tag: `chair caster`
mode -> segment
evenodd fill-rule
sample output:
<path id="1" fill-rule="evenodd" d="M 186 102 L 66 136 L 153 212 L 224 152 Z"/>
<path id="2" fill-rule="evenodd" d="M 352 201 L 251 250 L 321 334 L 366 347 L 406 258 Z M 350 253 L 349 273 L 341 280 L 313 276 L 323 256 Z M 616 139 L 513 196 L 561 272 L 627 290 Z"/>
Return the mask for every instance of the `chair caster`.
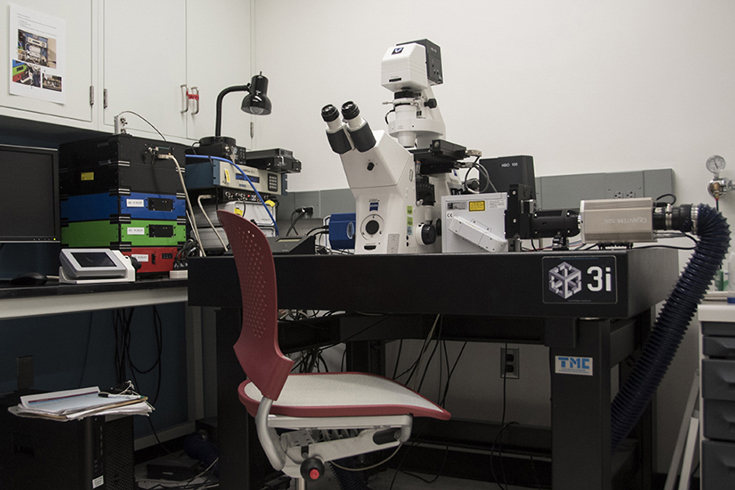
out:
<path id="1" fill-rule="evenodd" d="M 320 478 L 324 474 L 325 470 L 324 464 L 320 459 L 313 457 L 308 458 L 301 463 L 300 470 L 303 479 L 307 481 L 314 481 Z"/>

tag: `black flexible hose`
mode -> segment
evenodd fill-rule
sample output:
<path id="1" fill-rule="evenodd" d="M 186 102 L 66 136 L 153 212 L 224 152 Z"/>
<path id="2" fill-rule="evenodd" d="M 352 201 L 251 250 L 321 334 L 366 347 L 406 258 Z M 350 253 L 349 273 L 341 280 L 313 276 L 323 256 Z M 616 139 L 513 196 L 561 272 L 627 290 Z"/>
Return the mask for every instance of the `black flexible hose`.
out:
<path id="1" fill-rule="evenodd" d="M 728 250 L 730 239 L 729 227 L 725 219 L 719 212 L 704 204 L 700 204 L 697 209 L 696 229 L 700 239 L 687 265 L 661 311 L 631 375 L 612 403 L 612 418 L 611 433 L 613 450 L 626 437 L 637 422 L 659 385 L 676 353 L 687 328 Z"/>

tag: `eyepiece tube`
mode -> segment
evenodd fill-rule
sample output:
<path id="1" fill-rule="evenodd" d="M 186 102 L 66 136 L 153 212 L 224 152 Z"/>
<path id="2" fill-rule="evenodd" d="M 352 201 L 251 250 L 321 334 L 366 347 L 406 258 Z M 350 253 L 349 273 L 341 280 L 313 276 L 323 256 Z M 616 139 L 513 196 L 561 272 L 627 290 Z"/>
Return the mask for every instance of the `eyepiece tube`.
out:
<path id="1" fill-rule="evenodd" d="M 342 115 L 345 121 L 350 121 L 359 116 L 360 112 L 358 106 L 352 101 L 346 101 L 342 106 Z"/>
<path id="2" fill-rule="evenodd" d="M 339 112 L 334 105 L 328 104 L 322 108 L 321 113 L 322 118 L 327 124 L 327 137 L 331 147 L 334 152 L 341 155 L 352 150 L 353 148 L 348 135 L 342 123 L 339 119 Z"/>
<path id="3" fill-rule="evenodd" d="M 322 108 L 321 113 L 323 120 L 328 123 L 333 121 L 339 118 L 339 112 L 335 106 L 330 103 Z"/>
<path id="4" fill-rule="evenodd" d="M 360 115 L 359 109 L 355 103 L 351 101 L 347 101 L 342 106 L 342 116 L 345 121 L 347 130 L 348 131 L 356 149 L 361 152 L 365 152 L 371 149 L 375 146 L 376 140 L 368 124 Z"/>

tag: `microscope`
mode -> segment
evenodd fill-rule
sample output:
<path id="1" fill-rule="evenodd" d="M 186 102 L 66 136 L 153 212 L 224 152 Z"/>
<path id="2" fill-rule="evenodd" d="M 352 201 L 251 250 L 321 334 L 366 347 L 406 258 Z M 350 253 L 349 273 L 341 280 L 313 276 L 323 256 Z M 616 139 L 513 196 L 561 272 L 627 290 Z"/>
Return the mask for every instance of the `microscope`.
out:
<path id="1" fill-rule="evenodd" d="M 353 101 L 344 102 L 340 111 L 331 104 L 322 108 L 322 117 L 327 125 L 327 137 L 333 151 L 340 155 L 350 188 L 356 200 L 355 254 L 431 253 L 441 251 L 441 197 L 460 192 L 461 186 L 455 170 L 463 166 L 459 161 L 470 156 L 480 156 L 463 147 L 443 140 L 445 127 L 431 88 L 443 82 L 440 48 L 427 39 L 398 45 L 389 49 L 383 58 L 381 84 L 395 94 L 391 111 L 395 116 L 388 124 L 388 133 L 382 130 L 372 131 Z"/>

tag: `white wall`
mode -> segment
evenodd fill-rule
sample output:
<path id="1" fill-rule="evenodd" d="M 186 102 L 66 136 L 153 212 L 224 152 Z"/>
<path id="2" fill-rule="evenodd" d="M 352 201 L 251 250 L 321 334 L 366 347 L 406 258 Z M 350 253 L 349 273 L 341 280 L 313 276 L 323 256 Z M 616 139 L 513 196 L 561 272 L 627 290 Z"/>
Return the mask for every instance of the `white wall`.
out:
<path id="1" fill-rule="evenodd" d="M 380 86 L 380 60 L 387 49 L 395 43 L 427 38 L 441 46 L 445 83 L 434 90 L 446 123 L 448 140 L 494 155 L 533 154 L 538 175 L 662 168 L 674 168 L 678 202 L 712 202 L 705 189 L 711 175 L 703 168 L 706 158 L 716 152 L 732 162 L 724 175 L 735 176 L 735 2 L 724 0 L 693 2 L 686 0 L 613 1 L 565 0 L 472 0 L 438 1 L 254 0 L 254 68 L 269 77 L 274 114 L 256 120 L 256 145 L 261 148 L 279 146 L 291 149 L 303 163 L 302 174 L 289 177 L 291 191 L 347 187 L 339 158 L 329 150 L 319 112 L 324 104 L 355 100 L 373 129 L 385 129 L 383 118 L 393 94 Z M 696 360 L 696 336 L 690 332 L 659 393 L 659 470 L 667 468 Z M 735 196 L 728 196 L 720 206 L 726 216 L 734 216 Z"/>

